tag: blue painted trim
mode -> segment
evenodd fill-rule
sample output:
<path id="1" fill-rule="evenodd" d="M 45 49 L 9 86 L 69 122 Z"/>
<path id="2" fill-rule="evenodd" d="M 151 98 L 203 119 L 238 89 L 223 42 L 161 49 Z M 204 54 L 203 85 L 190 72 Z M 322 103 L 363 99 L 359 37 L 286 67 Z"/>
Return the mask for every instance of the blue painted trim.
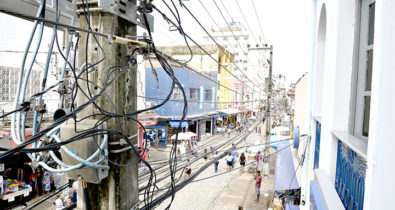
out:
<path id="1" fill-rule="evenodd" d="M 324 200 L 324 198 L 320 189 L 316 181 L 310 181 L 310 185 L 311 191 L 310 196 L 310 200 L 311 206 L 310 204 L 310 209 L 317 210 L 326 210 L 328 209 Z"/>
<path id="2" fill-rule="evenodd" d="M 294 139 L 294 143 L 293 147 L 296 148 L 300 147 L 299 146 L 300 137 L 300 133 L 299 126 L 294 126 L 294 133 L 293 135 Z"/>
<path id="3" fill-rule="evenodd" d="M 319 160 L 320 146 L 321 130 L 321 123 L 317 121 L 316 122 L 316 131 L 315 146 L 314 163 L 314 168 L 319 168 Z"/>

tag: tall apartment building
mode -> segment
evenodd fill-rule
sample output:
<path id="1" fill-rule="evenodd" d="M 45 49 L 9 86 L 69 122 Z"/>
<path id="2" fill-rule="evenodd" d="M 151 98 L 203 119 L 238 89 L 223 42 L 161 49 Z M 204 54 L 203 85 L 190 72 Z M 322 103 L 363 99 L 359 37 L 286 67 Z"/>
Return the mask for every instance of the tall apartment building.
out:
<path id="1" fill-rule="evenodd" d="M 263 87 L 265 87 L 265 78 L 267 73 L 268 65 L 265 58 L 266 53 L 258 50 L 248 50 L 251 48 L 263 47 L 263 43 L 259 40 L 257 44 L 250 34 L 249 34 L 241 23 L 232 20 L 228 25 L 218 28 L 209 28 L 208 30 L 210 34 L 216 42 L 234 55 L 234 65 L 235 75 L 241 80 L 235 79 L 234 82 L 234 86 L 236 91 L 241 94 L 234 95 L 234 100 L 238 102 L 234 104 L 234 108 L 247 108 L 251 110 L 259 107 L 259 101 L 264 96 L 258 92 L 260 91 L 253 91 L 251 88 L 262 91 Z M 213 43 L 212 39 L 208 35 L 203 38 L 208 42 Z M 249 101 L 246 103 L 239 103 L 242 101 Z M 254 85 L 249 81 L 253 81 Z"/>

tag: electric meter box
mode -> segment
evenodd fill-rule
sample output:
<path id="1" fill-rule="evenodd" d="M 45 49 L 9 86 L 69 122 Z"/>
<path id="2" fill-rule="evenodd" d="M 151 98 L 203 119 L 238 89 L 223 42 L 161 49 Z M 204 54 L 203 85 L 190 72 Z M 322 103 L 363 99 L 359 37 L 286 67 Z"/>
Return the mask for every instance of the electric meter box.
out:
<path id="1" fill-rule="evenodd" d="M 76 155 L 83 159 L 87 159 L 88 158 L 99 149 L 99 147 L 104 139 L 104 135 L 96 135 L 96 138 L 90 137 L 86 138 L 77 140 L 72 142 L 65 145 L 66 148 Z M 74 119 L 69 119 L 67 123 L 61 127 L 60 132 L 60 136 L 62 141 L 67 140 L 77 135 L 76 131 L 79 132 L 92 129 L 98 122 L 97 120 L 85 119 L 79 122 L 75 122 Z M 78 169 L 66 173 L 70 179 L 76 180 L 80 177 L 84 181 L 91 183 L 100 183 L 102 179 L 106 178 L 108 175 L 108 169 L 99 169 L 88 167 L 90 168 L 86 168 Z M 65 151 L 61 149 L 61 153 L 62 161 L 67 164 L 71 165 L 75 165 L 81 163 L 68 155 Z M 107 144 L 99 154 L 89 162 L 93 163 L 96 162 L 103 157 L 104 150 L 107 149 L 108 145 Z M 106 129 L 106 124 L 104 123 L 98 128 Z M 108 165 L 107 158 L 100 165 Z"/>

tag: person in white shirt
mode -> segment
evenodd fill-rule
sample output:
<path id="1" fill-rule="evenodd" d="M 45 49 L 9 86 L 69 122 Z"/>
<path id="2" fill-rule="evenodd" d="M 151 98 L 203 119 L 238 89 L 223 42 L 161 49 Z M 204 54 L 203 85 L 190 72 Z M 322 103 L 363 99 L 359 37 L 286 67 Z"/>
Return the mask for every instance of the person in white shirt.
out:
<path id="1" fill-rule="evenodd" d="M 58 195 L 57 193 L 56 198 L 51 207 L 50 210 L 60 210 L 64 208 L 65 207 L 62 199 L 59 193 Z"/>

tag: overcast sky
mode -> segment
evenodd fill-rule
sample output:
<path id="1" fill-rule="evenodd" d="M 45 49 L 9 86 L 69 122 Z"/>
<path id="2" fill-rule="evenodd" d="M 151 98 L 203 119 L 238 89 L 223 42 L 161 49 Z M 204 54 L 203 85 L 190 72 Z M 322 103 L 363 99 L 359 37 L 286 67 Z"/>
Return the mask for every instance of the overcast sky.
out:
<path id="1" fill-rule="evenodd" d="M 308 48 L 309 41 L 309 28 L 310 21 L 309 0 L 237 0 L 243 13 L 247 20 L 253 35 L 257 39 L 263 36 L 268 44 L 273 44 L 274 48 L 274 73 L 281 73 L 287 76 L 287 83 L 296 82 L 299 77 L 306 71 L 309 65 L 307 57 Z M 204 25 L 208 27 L 215 25 L 202 6 L 203 3 L 218 25 L 227 26 L 213 0 L 190 0 L 183 2 L 199 20 Z M 155 20 L 155 25 L 154 40 L 157 45 L 184 44 L 182 38 L 178 32 L 171 32 L 168 30 L 169 26 L 158 13 L 154 12 Z M 248 28 L 242 16 L 238 6 L 235 0 L 214 0 L 229 23 L 232 17 L 236 22 L 242 22 L 248 31 Z M 185 10 L 179 7 L 182 25 L 187 34 L 200 43 L 203 43 L 202 37 L 206 34 Z M 173 17 L 162 1 L 158 0 L 153 3 L 170 17 Z M 254 2 L 264 35 L 262 36 L 257 17 L 255 13 L 252 1 Z M 174 0 L 177 6 L 179 6 L 178 1 Z"/>

